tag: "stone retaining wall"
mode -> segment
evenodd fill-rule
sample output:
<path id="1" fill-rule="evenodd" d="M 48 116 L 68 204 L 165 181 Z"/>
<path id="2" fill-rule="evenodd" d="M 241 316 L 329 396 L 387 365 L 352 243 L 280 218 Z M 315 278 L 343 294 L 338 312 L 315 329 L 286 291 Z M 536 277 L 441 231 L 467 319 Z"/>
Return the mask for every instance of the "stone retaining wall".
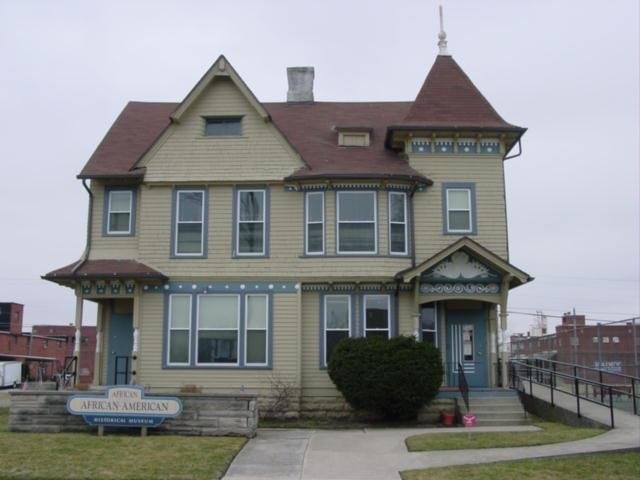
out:
<path id="1" fill-rule="evenodd" d="M 215 436 L 227 435 L 251 437 L 255 436 L 258 420 L 257 396 L 248 394 L 189 394 L 179 393 L 170 395 L 180 398 L 183 404 L 183 412 L 179 417 L 166 419 L 160 426 L 148 429 L 150 434 L 156 433 Z M 12 391 L 8 431 L 19 432 L 45 432 L 49 433 L 97 431 L 97 427 L 88 426 L 81 416 L 70 415 L 66 409 L 68 395 L 94 393 L 85 391 L 79 392 L 37 391 Z M 105 428 L 107 432 L 116 428 Z M 147 399 L 154 394 L 146 394 Z M 101 393 L 96 391 L 96 396 Z"/>

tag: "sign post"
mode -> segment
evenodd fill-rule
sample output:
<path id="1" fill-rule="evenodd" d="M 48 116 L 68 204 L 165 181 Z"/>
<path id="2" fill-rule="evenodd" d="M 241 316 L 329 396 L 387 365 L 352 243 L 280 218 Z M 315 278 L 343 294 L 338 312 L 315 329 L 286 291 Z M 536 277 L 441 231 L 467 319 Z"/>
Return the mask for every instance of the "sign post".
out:
<path id="1" fill-rule="evenodd" d="M 177 417 L 182 411 L 182 401 L 176 397 L 152 396 L 146 397 L 143 388 L 139 386 L 111 386 L 102 394 L 98 395 L 86 394 L 79 394 L 71 396 L 67 401 L 67 411 L 73 415 L 81 415 L 87 424 L 98 427 L 98 434 L 102 436 L 105 426 L 114 427 L 132 427 L 141 428 L 141 435 L 145 436 L 149 427 L 157 427 L 167 418 Z"/>

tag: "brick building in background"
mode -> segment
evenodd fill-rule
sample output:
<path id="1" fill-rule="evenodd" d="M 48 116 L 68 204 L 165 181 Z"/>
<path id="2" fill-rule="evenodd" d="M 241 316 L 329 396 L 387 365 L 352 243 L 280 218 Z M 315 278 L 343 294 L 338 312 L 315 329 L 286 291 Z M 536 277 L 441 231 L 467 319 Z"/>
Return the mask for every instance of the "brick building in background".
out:
<path id="1" fill-rule="evenodd" d="M 31 333 L 22 332 L 24 306 L 15 302 L 0 303 L 0 361 L 15 360 L 23 363 L 23 377 L 32 381 L 42 379 L 47 380 L 64 369 L 65 358 L 73 355 L 75 340 L 75 331 L 73 327 L 57 325 L 40 325 L 34 326 Z M 95 327 L 83 327 L 82 332 L 81 357 L 81 363 L 79 371 L 79 381 L 84 384 L 92 380 L 96 337 Z"/>
<path id="2" fill-rule="evenodd" d="M 516 359 L 542 358 L 568 363 L 576 363 L 583 366 L 632 375 L 637 375 L 640 368 L 638 364 L 638 357 L 640 349 L 640 321 L 627 321 L 612 323 L 587 325 L 585 316 L 566 313 L 562 318 L 562 323 L 556 327 L 555 333 L 546 335 L 518 334 L 510 336 L 510 357 Z"/>

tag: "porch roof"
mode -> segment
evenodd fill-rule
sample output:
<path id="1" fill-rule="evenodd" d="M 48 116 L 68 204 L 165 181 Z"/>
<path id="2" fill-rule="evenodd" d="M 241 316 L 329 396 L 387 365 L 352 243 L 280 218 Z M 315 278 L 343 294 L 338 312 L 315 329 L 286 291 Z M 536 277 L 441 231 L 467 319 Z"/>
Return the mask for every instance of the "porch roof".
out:
<path id="1" fill-rule="evenodd" d="M 167 280 L 166 276 L 160 272 L 140 262 L 133 260 L 106 259 L 102 260 L 87 260 L 83 262 L 76 262 L 61 268 L 52 271 L 42 276 L 43 279 L 55 282 L 67 280 L 98 279 L 110 279 L 117 278 L 138 280 L 140 279 Z"/>
<path id="2" fill-rule="evenodd" d="M 467 251 L 468 253 L 488 264 L 503 274 L 508 274 L 511 278 L 509 285 L 510 289 L 531 281 L 535 279 L 527 273 L 519 269 L 470 238 L 465 236 L 426 260 L 415 266 L 401 271 L 396 274 L 396 279 L 402 280 L 408 282 L 442 261 L 455 252 L 461 250 Z"/>

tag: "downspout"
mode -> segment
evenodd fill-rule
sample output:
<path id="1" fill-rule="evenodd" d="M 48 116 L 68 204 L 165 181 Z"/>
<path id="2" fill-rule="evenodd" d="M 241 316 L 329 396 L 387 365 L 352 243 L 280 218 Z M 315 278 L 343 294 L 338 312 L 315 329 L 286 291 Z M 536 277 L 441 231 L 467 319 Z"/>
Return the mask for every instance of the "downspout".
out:
<path id="1" fill-rule="evenodd" d="M 90 189 L 86 183 L 86 179 L 82 179 L 82 184 L 89 196 L 88 218 L 87 223 L 86 246 L 84 251 L 80 259 L 76 265 L 72 269 L 72 274 L 74 274 L 86 261 L 90 252 L 91 244 L 92 213 L 93 205 L 93 195 Z"/>
<path id="2" fill-rule="evenodd" d="M 409 195 L 410 203 L 410 221 L 411 229 L 410 227 L 411 243 L 411 265 L 413 269 L 416 265 L 415 242 L 415 226 L 414 217 L 415 219 L 414 210 L 413 198 L 417 188 L 417 184 L 414 184 Z"/>

